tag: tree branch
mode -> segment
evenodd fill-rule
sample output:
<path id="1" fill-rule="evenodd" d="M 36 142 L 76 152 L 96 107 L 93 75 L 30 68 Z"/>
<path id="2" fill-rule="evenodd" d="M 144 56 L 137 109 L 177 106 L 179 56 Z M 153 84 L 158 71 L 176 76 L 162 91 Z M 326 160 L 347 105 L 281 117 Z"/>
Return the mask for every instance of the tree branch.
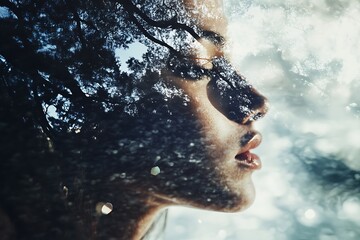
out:
<path id="1" fill-rule="evenodd" d="M 153 36 L 144 28 L 139 21 L 135 16 L 136 15 L 140 17 L 144 21 L 151 26 L 160 28 L 164 29 L 165 28 L 170 28 L 183 30 L 191 35 L 195 40 L 199 42 L 201 36 L 196 33 L 194 29 L 189 26 L 185 24 L 179 23 L 177 20 L 177 13 L 171 19 L 167 20 L 156 21 L 152 19 L 143 12 L 132 3 L 131 0 L 116 0 L 124 9 L 128 14 L 130 18 L 144 35 L 149 39 L 154 42 L 167 48 L 178 56 L 181 56 L 181 53 L 165 42 L 158 39 Z"/>
<path id="2" fill-rule="evenodd" d="M 79 38 L 80 41 L 83 48 L 86 48 L 87 46 L 86 41 L 83 34 L 81 26 L 81 19 L 76 10 L 76 9 L 72 3 L 72 1 L 70 1 L 66 0 L 66 4 L 70 9 L 74 17 L 75 22 L 77 27 L 76 27 Z"/>
<path id="3" fill-rule="evenodd" d="M 9 8 L 18 18 L 19 19 L 23 18 L 21 16 L 21 15 L 20 11 L 16 5 L 12 2 L 4 0 L 0 0 L 0 6 Z"/>
<path id="4" fill-rule="evenodd" d="M 20 29 L 16 29 L 9 24 L 0 23 L 0 32 L 2 36 L 0 39 L 0 52 L 6 59 L 9 62 L 25 73 L 30 73 L 34 69 L 44 72 L 48 73 L 57 79 L 61 82 L 63 82 L 65 87 L 66 87 L 71 91 L 73 100 L 78 100 L 82 99 L 87 101 L 88 100 L 86 96 L 82 91 L 78 83 L 76 82 L 68 71 L 66 67 L 59 62 L 45 55 L 37 53 L 32 48 L 29 42 L 24 37 L 20 37 L 24 43 L 25 47 L 20 47 L 16 41 L 11 36 L 19 36 L 23 34 L 23 31 Z"/>
<path id="5" fill-rule="evenodd" d="M 139 16 L 150 25 L 155 27 L 164 28 L 170 27 L 174 29 L 181 29 L 187 32 L 198 41 L 201 38 L 193 29 L 185 24 L 179 23 L 177 20 L 177 13 L 175 16 L 168 20 L 156 21 L 150 18 L 133 4 L 131 1 L 127 0 L 118 0 L 118 1 L 125 9 L 129 14 L 136 14 Z"/>
<path id="6" fill-rule="evenodd" d="M 136 18 L 134 15 L 129 15 L 129 17 L 139 29 L 145 36 L 146 37 L 152 41 L 158 44 L 167 48 L 173 53 L 177 55 L 181 55 L 180 53 L 171 46 L 164 42 L 154 37 L 149 33 L 146 30 L 140 23 Z"/>
<path id="7" fill-rule="evenodd" d="M 47 120 L 42 106 L 40 96 L 39 98 L 38 90 L 37 88 L 39 83 L 38 78 L 41 76 L 38 76 L 38 73 L 34 73 L 33 75 L 32 73 L 34 80 L 34 84 L 32 88 L 34 93 L 34 97 L 35 107 L 34 112 L 36 115 L 38 121 L 43 131 L 49 138 L 53 139 L 53 133 L 52 128 Z"/>

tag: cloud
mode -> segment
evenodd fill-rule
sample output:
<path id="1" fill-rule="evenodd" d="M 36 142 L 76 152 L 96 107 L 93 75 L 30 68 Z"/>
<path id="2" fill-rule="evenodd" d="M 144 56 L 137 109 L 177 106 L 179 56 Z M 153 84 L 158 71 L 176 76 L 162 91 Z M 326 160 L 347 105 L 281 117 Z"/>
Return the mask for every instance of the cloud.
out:
<path id="1" fill-rule="evenodd" d="M 277 239 L 358 239 L 360 232 L 355 230 L 347 231 L 359 225 L 359 219 L 355 213 L 359 212 L 360 207 L 357 188 L 343 195 L 345 199 L 341 204 L 339 194 L 356 185 L 360 174 L 346 175 L 360 170 L 360 70 L 360 22 L 357 18 L 360 14 L 360 2 L 348 0 L 321 1 L 271 0 L 227 0 L 227 6 L 231 18 L 229 30 L 230 42 L 228 46 L 228 53 L 234 64 L 244 76 L 270 100 L 271 107 L 267 117 L 261 120 L 256 126 L 263 134 L 264 140 L 258 151 L 263 160 L 264 169 L 253 175 L 258 194 L 254 205 L 248 210 L 236 216 L 196 212 L 196 218 L 216 217 L 216 223 L 203 223 L 195 233 L 185 232 L 181 237 L 189 239 L 205 239 L 210 228 L 213 233 L 220 230 L 227 232 L 231 239 L 256 239 L 260 240 Z M 182 215 L 179 210 L 174 210 L 175 217 L 170 220 L 169 226 L 187 226 L 185 220 L 192 212 Z M 323 169 L 312 162 L 316 168 L 316 172 L 311 172 L 306 166 L 308 159 L 318 159 L 324 164 Z M 331 202 L 331 209 L 326 209 L 325 200 Z M 246 228 L 247 219 L 255 229 Z M 322 184 L 330 180 L 329 186 Z M 313 179 L 323 179 L 320 183 Z M 260 230 L 264 235 L 258 234 Z"/>

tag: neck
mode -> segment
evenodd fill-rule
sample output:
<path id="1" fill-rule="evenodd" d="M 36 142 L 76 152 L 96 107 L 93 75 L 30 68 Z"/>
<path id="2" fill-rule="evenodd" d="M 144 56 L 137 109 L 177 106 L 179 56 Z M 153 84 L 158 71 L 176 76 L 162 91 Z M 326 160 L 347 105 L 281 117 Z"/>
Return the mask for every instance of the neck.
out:
<path id="1" fill-rule="evenodd" d="M 112 202 L 113 206 L 113 211 L 109 214 L 98 217 L 96 225 L 96 235 L 93 239 L 112 239 L 137 240 L 142 239 L 149 229 L 155 219 L 164 207 L 164 205 L 159 204 L 152 200 L 151 198 L 145 199 L 143 194 L 127 194 L 129 195 L 120 197 L 121 199 Z"/>

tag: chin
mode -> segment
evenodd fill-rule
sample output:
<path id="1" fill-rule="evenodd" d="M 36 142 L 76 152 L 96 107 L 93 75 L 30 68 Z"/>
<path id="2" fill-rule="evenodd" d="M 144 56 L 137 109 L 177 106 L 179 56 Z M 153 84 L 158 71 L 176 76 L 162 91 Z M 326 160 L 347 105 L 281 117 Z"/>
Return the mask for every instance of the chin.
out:
<path id="1" fill-rule="evenodd" d="M 236 197 L 233 202 L 234 204 L 228 209 L 226 209 L 226 212 L 237 212 L 242 211 L 250 207 L 253 203 L 255 199 L 256 195 L 256 193 L 254 185 L 252 179 L 251 174 L 247 174 L 239 181 L 232 181 L 229 183 L 230 189 L 232 189 L 235 194 Z"/>
<path id="2" fill-rule="evenodd" d="M 252 183 L 251 178 L 249 181 L 240 183 L 234 188 L 232 188 L 228 185 L 218 189 L 215 194 L 210 197 L 206 194 L 202 195 L 198 198 L 188 202 L 193 207 L 206 210 L 222 212 L 233 213 L 244 211 L 252 205 L 255 199 L 255 191 L 253 183 Z M 208 200 L 211 199 L 211 201 Z"/>
<path id="3" fill-rule="evenodd" d="M 238 201 L 234 201 L 234 203 L 229 207 L 224 209 L 223 212 L 227 212 L 231 213 L 240 212 L 245 210 L 249 208 L 253 203 L 255 199 L 255 193 L 254 193 L 247 195 L 243 195 Z"/>
<path id="4" fill-rule="evenodd" d="M 247 186 L 240 191 L 241 192 L 236 192 L 231 198 L 227 199 L 220 199 L 221 202 L 222 200 L 222 204 L 218 204 L 218 209 L 213 209 L 215 210 L 223 212 L 227 212 L 232 213 L 244 211 L 252 205 L 255 199 L 255 190 L 252 184 L 248 186 Z"/>
<path id="5" fill-rule="evenodd" d="M 234 202 L 233 206 L 230 207 L 227 212 L 237 212 L 242 211 L 248 208 L 254 203 L 256 195 L 256 192 L 254 184 L 252 179 L 252 175 L 253 171 L 247 171 L 238 178 L 232 179 L 228 179 L 227 184 L 232 191 L 236 197 L 233 202 Z"/>

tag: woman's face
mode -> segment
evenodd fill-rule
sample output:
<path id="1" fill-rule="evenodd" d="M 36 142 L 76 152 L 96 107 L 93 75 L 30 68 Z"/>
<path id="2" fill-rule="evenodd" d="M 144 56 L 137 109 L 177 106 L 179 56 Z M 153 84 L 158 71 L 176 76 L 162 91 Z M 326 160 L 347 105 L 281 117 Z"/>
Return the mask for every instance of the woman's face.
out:
<path id="1" fill-rule="evenodd" d="M 224 211 L 238 211 L 249 206 L 254 200 L 254 188 L 250 177 L 253 171 L 262 168 L 259 158 L 250 151 L 261 143 L 261 136 L 253 127 L 253 121 L 267 110 L 265 99 L 248 85 L 239 84 L 238 89 L 229 89 L 230 94 L 221 89 L 215 89 L 212 83 L 215 79 L 204 78 L 197 81 L 182 79 L 169 75 L 169 80 L 182 90 L 188 100 L 184 103 L 170 102 L 168 108 L 172 110 L 168 117 L 161 117 L 155 128 L 160 130 L 163 139 L 158 141 L 158 155 L 154 165 L 160 168 L 160 174 L 153 176 L 149 175 L 148 182 L 152 186 L 148 186 L 152 193 L 157 199 L 166 201 L 172 204 L 188 205 L 201 208 Z M 223 100 L 216 93 L 226 95 L 230 98 Z M 242 91 L 248 92 L 246 96 L 242 95 Z M 228 109 L 231 104 L 240 104 L 237 106 L 232 106 Z"/>
<path id="2" fill-rule="evenodd" d="M 255 91 L 231 66 L 226 60 L 222 52 L 210 41 L 203 38 L 204 46 L 192 60 L 193 64 L 200 66 L 208 71 L 207 75 L 195 80 L 182 73 L 182 77 L 178 76 L 177 72 L 170 69 L 164 69 L 167 89 L 176 92 L 180 92 L 183 100 L 169 99 L 167 103 L 169 113 L 159 113 L 155 123 L 149 119 L 148 124 L 157 135 L 153 153 L 149 154 L 154 166 L 159 167 L 160 173 L 152 176 L 149 171 L 143 185 L 153 196 L 152 201 L 160 201 L 169 204 L 176 204 L 221 211 L 238 211 L 243 209 L 253 202 L 254 196 L 254 189 L 251 179 L 253 171 L 261 168 L 261 160 L 250 151 L 261 143 L 261 136 L 253 127 L 253 122 L 266 113 L 267 109 L 266 99 Z M 203 59 L 210 59 L 204 63 Z"/>

